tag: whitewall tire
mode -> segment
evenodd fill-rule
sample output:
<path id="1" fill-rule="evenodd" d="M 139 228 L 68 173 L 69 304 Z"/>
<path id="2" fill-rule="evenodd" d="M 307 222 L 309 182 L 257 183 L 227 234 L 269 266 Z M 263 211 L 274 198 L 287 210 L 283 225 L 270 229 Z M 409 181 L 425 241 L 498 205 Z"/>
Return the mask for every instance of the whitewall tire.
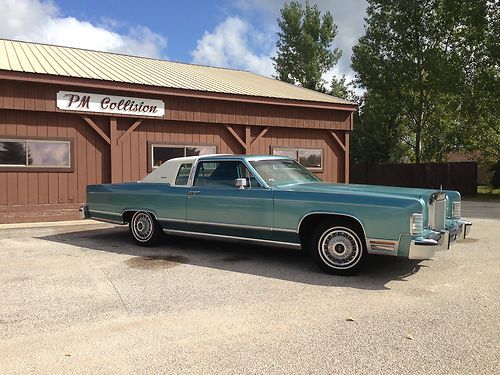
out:
<path id="1" fill-rule="evenodd" d="M 328 273 L 342 275 L 350 275 L 358 273 L 364 264 L 367 256 L 366 246 L 363 234 L 356 228 L 332 221 L 323 223 L 317 226 L 310 238 L 308 245 L 308 250 L 313 259 L 319 267 Z"/>
<path id="2" fill-rule="evenodd" d="M 142 211 L 139 211 L 134 213 L 129 223 L 129 232 L 134 241 L 139 245 L 147 247 L 157 245 L 160 238 L 163 232 L 159 224 L 151 213 Z"/>

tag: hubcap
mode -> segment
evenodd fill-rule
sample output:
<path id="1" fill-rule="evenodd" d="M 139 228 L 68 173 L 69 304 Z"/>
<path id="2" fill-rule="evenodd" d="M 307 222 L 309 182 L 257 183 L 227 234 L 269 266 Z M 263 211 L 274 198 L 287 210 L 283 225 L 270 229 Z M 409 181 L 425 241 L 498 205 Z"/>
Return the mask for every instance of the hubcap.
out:
<path id="1" fill-rule="evenodd" d="M 330 266 L 336 268 L 348 268 L 354 266 L 359 261 L 362 249 L 356 234 L 347 228 L 339 227 L 331 228 L 324 232 L 318 243 L 318 247 L 319 253 L 323 261 Z"/>
<path id="2" fill-rule="evenodd" d="M 132 227 L 135 238 L 140 241 L 146 241 L 152 236 L 153 230 L 153 223 L 151 218 L 149 214 L 140 212 L 142 213 L 138 213 L 134 216 L 133 225 Z"/>

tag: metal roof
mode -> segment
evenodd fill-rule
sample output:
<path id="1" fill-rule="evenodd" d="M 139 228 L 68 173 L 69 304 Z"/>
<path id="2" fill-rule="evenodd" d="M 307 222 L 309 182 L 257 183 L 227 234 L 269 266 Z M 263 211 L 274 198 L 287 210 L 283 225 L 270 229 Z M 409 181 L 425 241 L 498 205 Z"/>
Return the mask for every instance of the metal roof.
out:
<path id="1" fill-rule="evenodd" d="M 143 85 L 218 93 L 328 103 L 354 105 L 352 102 L 245 71 L 173 62 L 163 60 L 105 52 L 27 42 L 0 39 L 0 70 L 53 75 L 64 77 L 82 78 L 105 81 L 120 82 Z"/>

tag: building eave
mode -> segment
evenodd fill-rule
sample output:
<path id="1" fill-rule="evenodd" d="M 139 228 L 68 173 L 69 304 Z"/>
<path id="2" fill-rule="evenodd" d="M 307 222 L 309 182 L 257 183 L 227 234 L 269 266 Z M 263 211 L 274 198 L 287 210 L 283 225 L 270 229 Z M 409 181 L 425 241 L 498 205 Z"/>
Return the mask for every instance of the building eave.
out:
<path id="1" fill-rule="evenodd" d="M 56 75 L 0 70 L 0 79 L 6 80 L 48 84 L 66 86 L 72 86 L 127 92 L 132 92 L 144 94 L 163 95 L 204 99 L 218 100 L 273 105 L 336 110 L 354 112 L 358 110 L 358 105 L 354 104 L 343 104 L 282 98 L 266 97 L 223 93 L 204 91 L 152 86 L 122 82 L 100 80 L 84 78 L 67 77 Z"/>

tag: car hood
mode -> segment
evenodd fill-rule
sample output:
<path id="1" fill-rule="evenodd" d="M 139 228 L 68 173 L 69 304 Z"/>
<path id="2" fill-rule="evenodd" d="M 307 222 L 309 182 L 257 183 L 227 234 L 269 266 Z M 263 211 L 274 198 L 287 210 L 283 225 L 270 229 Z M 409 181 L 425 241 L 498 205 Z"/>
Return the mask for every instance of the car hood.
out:
<path id="1" fill-rule="evenodd" d="M 431 195 L 439 191 L 440 190 L 434 189 L 408 188 L 373 185 L 349 184 L 330 183 L 322 182 L 314 182 L 316 183 L 293 184 L 280 186 L 276 188 L 280 190 L 299 192 L 334 193 L 362 195 L 380 196 L 403 197 L 422 199 L 427 203 Z"/>

